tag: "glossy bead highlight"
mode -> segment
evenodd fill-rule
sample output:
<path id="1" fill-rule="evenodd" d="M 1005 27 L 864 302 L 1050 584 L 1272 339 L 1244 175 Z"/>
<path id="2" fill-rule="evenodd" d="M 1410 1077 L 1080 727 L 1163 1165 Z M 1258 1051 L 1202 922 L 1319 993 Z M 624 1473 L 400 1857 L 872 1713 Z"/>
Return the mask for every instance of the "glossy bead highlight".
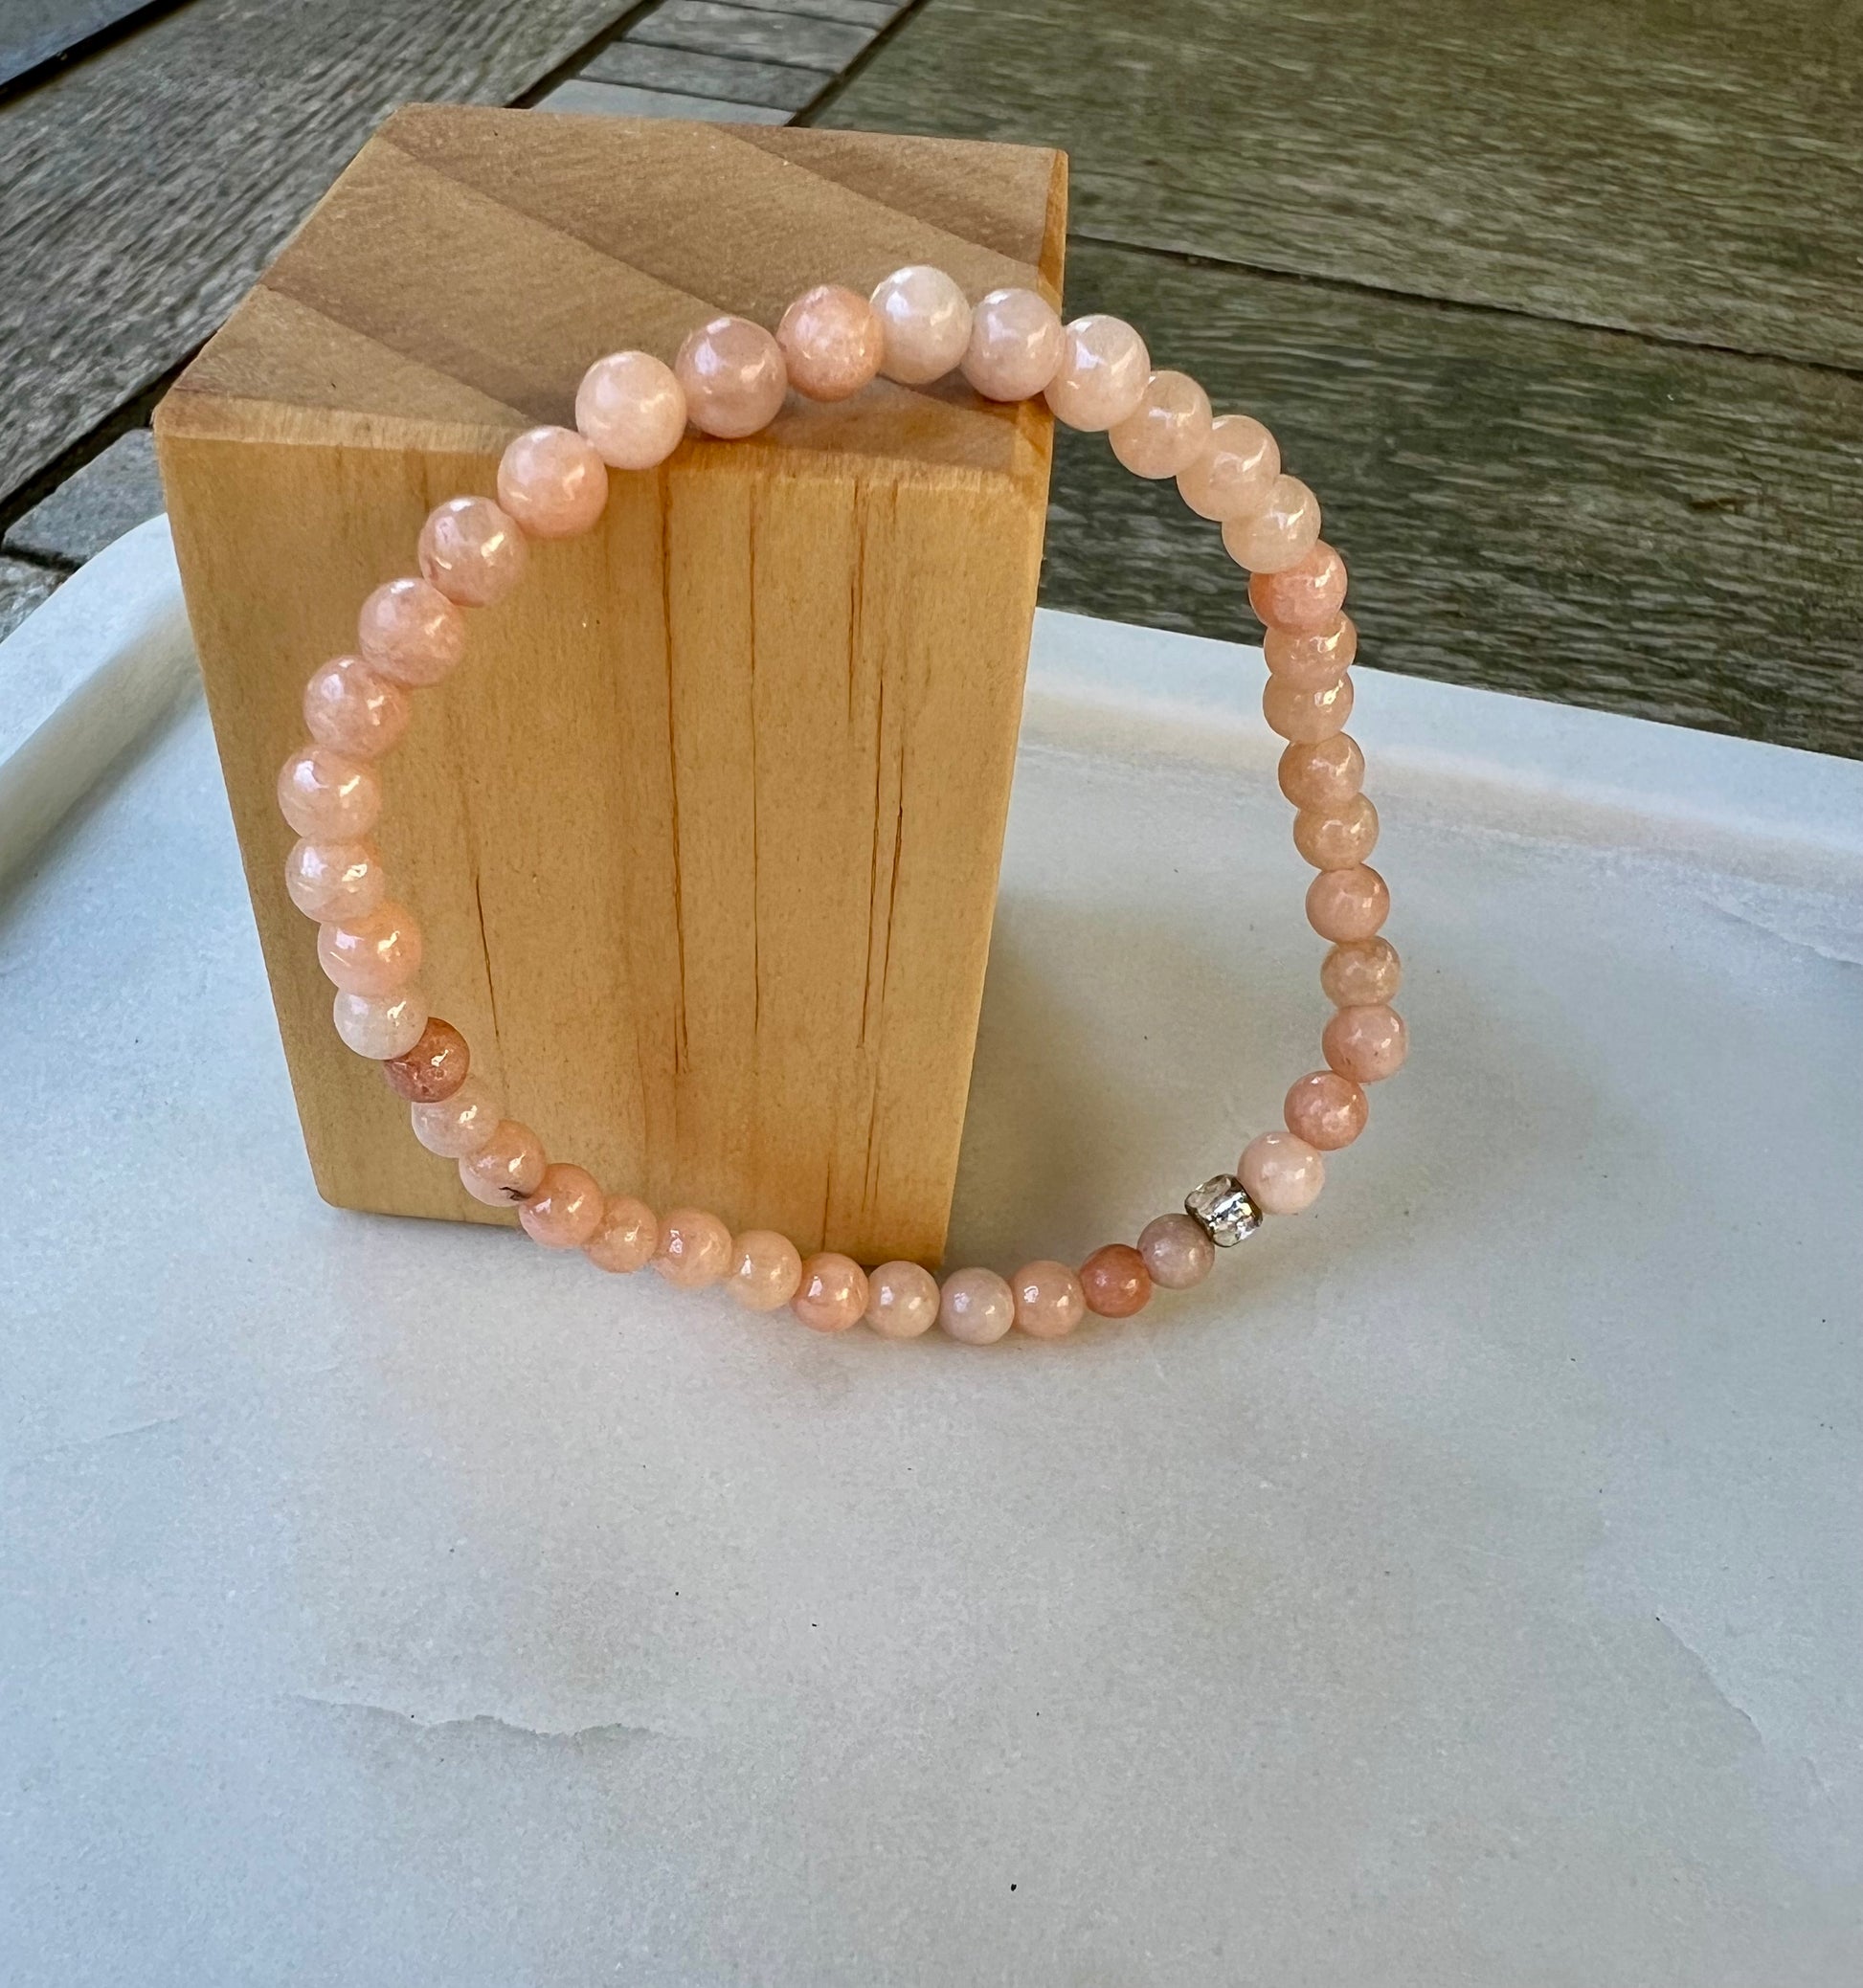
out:
<path id="1" fill-rule="evenodd" d="M 765 429 L 781 409 L 788 388 L 788 372 L 782 352 L 770 331 L 742 318 L 719 315 L 689 334 L 681 346 L 673 368 L 685 396 L 688 419 L 704 434 L 726 439 L 745 438 Z"/>
<path id="2" fill-rule="evenodd" d="M 1213 420 L 1208 395 L 1197 382 L 1179 371 L 1152 371 L 1137 408 L 1109 429 L 1109 440 L 1116 458 L 1132 473 L 1151 480 L 1176 477 L 1197 460 L 1209 443 Z"/>
<path id="3" fill-rule="evenodd" d="M 877 376 L 885 348 L 885 331 L 868 301 L 842 287 L 825 283 L 808 291 L 789 305 L 777 328 L 776 339 L 782 351 L 790 384 L 808 398 L 828 403 L 842 401 L 863 391 Z"/>
<path id="4" fill-rule="evenodd" d="M 685 393 L 673 369 L 652 354 L 630 349 L 605 356 L 589 369 L 578 387 L 574 409 L 575 425 L 607 465 L 626 471 L 642 471 L 656 467 L 673 453 L 684 436 L 687 416 Z"/>
<path id="5" fill-rule="evenodd" d="M 1186 504 L 1201 518 L 1218 523 L 1256 515 L 1266 507 L 1280 471 L 1280 453 L 1274 437 L 1260 422 L 1241 413 L 1217 416 L 1202 450 L 1176 476 L 1178 491 Z"/>
<path id="6" fill-rule="evenodd" d="M 1403 1064 L 1407 1052 L 1407 1033 L 1402 1017 L 1386 1004 L 1367 1004 L 1340 1008 L 1328 1022 L 1322 1036 L 1322 1049 L 1328 1064 L 1338 1073 L 1361 1084 L 1380 1082 L 1394 1074 Z"/>
<path id="7" fill-rule="evenodd" d="M 918 1263 L 893 1260 L 881 1264 L 869 1274 L 869 1298 L 864 1316 L 868 1328 L 885 1338 L 905 1339 L 920 1336 L 936 1323 L 940 1298 L 937 1280 Z"/>
<path id="8" fill-rule="evenodd" d="M 1256 1137 L 1242 1154 L 1236 1173 L 1259 1208 L 1267 1215 L 1290 1215 L 1303 1211 L 1317 1197 L 1324 1184 L 1325 1171 L 1322 1155 L 1305 1140 L 1289 1131 L 1268 1131 Z"/>
<path id="9" fill-rule="evenodd" d="M 540 425 L 522 434 L 506 445 L 496 477 L 500 503 L 529 537 L 552 540 L 577 536 L 595 527 L 609 498 L 607 465 L 591 442 L 575 429 Z"/>
<path id="10" fill-rule="evenodd" d="M 1151 375 L 1149 353 L 1140 335 L 1125 321 L 1101 313 L 1076 319 L 1066 326 L 1061 362 L 1044 393 L 1055 417 L 1078 431 L 1100 432 L 1110 429 L 1138 410 Z"/>
<path id="11" fill-rule="evenodd" d="M 1301 481 L 1284 474 L 1276 477 L 1261 508 L 1227 520 L 1222 528 L 1224 547 L 1236 563 L 1254 573 L 1275 573 L 1301 561 L 1318 541 L 1321 523 L 1320 507 L 1313 492 Z"/>
<path id="12" fill-rule="evenodd" d="M 401 577 L 379 586 L 365 599 L 358 617 L 358 644 L 365 661 L 383 675 L 409 687 L 423 688 L 437 684 L 458 665 L 465 652 L 466 623 L 460 608 L 424 578 Z"/>
<path id="13" fill-rule="evenodd" d="M 413 707 L 406 690 L 355 656 L 341 656 L 322 665 L 307 681 L 302 705 L 306 726 L 315 742 L 351 759 L 373 759 L 392 749 L 405 734 Z"/>
<path id="14" fill-rule="evenodd" d="M 1113 1243 L 1102 1246 L 1086 1260 L 1078 1274 L 1088 1308 L 1099 1316 L 1122 1319 L 1143 1309 L 1152 1295 L 1152 1279 L 1141 1254 L 1130 1245 Z"/>
<path id="15" fill-rule="evenodd" d="M 526 1233 L 541 1246 L 553 1249 L 581 1248 L 589 1241 L 601 1220 L 606 1203 L 601 1188 L 592 1175 L 580 1167 L 565 1163 L 549 1164 L 535 1192 L 518 1206 L 519 1220 Z"/>
<path id="16" fill-rule="evenodd" d="M 460 1178 L 468 1195 L 487 1205 L 511 1207 L 536 1192 L 542 1184 L 549 1164 L 540 1140 L 527 1126 L 507 1119 L 501 1121 L 482 1146 L 459 1162 Z"/>
<path id="17" fill-rule="evenodd" d="M 972 335 L 972 312 L 961 288 L 947 273 L 927 265 L 909 265 L 885 278 L 872 293 L 868 303 L 883 327 L 883 352 L 880 370 L 889 379 L 907 386 L 930 385 L 956 369 L 963 360 Z"/>
<path id="18" fill-rule="evenodd" d="M 632 1274 L 643 1268 L 652 1259 L 659 1241 L 658 1218 L 647 1205 L 632 1195 L 608 1195 L 597 1225 L 583 1246 L 583 1253 L 595 1266 L 610 1274 Z"/>
<path id="19" fill-rule="evenodd" d="M 991 1344 L 1004 1336 L 1015 1323 L 1017 1303 L 1006 1280 L 988 1268 L 967 1267 L 951 1274 L 942 1282 L 938 1318 L 940 1329 L 951 1338 L 972 1345 Z"/>
<path id="20" fill-rule="evenodd" d="M 409 1049 L 383 1062 L 383 1077 L 397 1094 L 412 1104 L 438 1104 L 455 1095 L 469 1078 L 470 1053 L 465 1038 L 448 1022 L 432 1016 L 417 1040 Z"/>
<path id="21" fill-rule="evenodd" d="M 375 909 L 386 898 L 386 875 L 372 844 L 365 840 L 318 841 L 301 838 L 287 856 L 285 866 L 286 890 L 297 909 L 320 923 L 364 916 Z"/>
<path id="22" fill-rule="evenodd" d="M 1289 1130 L 1320 1152 L 1340 1150 L 1354 1142 L 1363 1130 L 1368 1119 L 1368 1101 L 1360 1084 L 1329 1068 L 1303 1076 L 1290 1088 L 1284 1103 L 1284 1118 Z"/>
<path id="23" fill-rule="evenodd" d="M 276 787 L 281 813 L 299 836 L 316 842 L 352 841 L 367 835 L 374 826 L 382 808 L 379 779 L 370 765 L 315 745 L 294 753 L 281 768 Z"/>
<path id="24" fill-rule="evenodd" d="M 836 1252 L 822 1252 L 810 1257 L 803 1264 L 798 1285 L 790 1307 L 796 1317 L 812 1329 L 825 1334 L 842 1331 L 859 1322 L 868 1307 L 870 1293 L 865 1273 L 850 1259 Z"/>
<path id="25" fill-rule="evenodd" d="M 724 1280 L 725 1292 L 739 1307 L 758 1313 L 776 1310 L 791 1301 L 799 1285 L 802 1268 L 800 1256 L 789 1239 L 774 1231 L 752 1229 L 732 1239 L 730 1265 Z"/>
<path id="26" fill-rule="evenodd" d="M 1065 346 L 1063 326 L 1055 310 L 1034 291 L 1011 287 L 989 292 L 974 308 L 969 343 L 961 365 L 966 379 L 977 393 L 996 401 L 1012 402 L 1035 397 L 1049 385 L 1062 362 Z"/>
<path id="27" fill-rule="evenodd" d="M 719 1283 L 730 1267 L 730 1233 L 723 1221 L 709 1211 L 680 1207 L 668 1211 L 661 1222 L 658 1241 L 652 1260 L 653 1266 L 665 1281 L 681 1288 L 699 1288 Z"/>
<path id="28" fill-rule="evenodd" d="M 424 579 L 459 606 L 482 609 L 498 604 L 518 585 L 527 570 L 527 555 L 524 538 L 514 519 L 497 503 L 483 497 L 460 496 L 443 502 L 429 514 L 418 540 L 418 563 Z"/>

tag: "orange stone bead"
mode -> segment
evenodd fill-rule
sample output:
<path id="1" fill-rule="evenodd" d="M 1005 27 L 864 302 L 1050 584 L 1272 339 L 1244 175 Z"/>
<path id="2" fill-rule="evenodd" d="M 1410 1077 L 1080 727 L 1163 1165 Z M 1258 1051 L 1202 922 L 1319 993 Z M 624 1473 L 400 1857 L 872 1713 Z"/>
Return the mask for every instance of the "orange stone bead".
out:
<path id="1" fill-rule="evenodd" d="M 1360 792 L 1365 767 L 1362 751 L 1349 734 L 1341 732 L 1321 740 L 1288 745 L 1278 765 L 1278 783 L 1286 798 L 1299 809 L 1338 808 Z"/>
<path id="2" fill-rule="evenodd" d="M 1350 869 L 1320 872 L 1310 885 L 1305 899 L 1309 924 L 1321 937 L 1337 942 L 1371 938 L 1381 927 L 1390 910 L 1389 889 L 1379 872 L 1367 864 Z"/>
<path id="3" fill-rule="evenodd" d="M 1403 1018 L 1383 1003 L 1341 1007 L 1330 1020 L 1322 1034 L 1322 1047 L 1327 1062 L 1335 1071 L 1361 1084 L 1385 1080 L 1401 1068 L 1407 1053 L 1407 1034 Z"/>
<path id="4" fill-rule="evenodd" d="M 1289 1130 L 1321 1152 L 1343 1149 L 1360 1136 L 1368 1118 L 1368 1100 L 1359 1084 L 1329 1068 L 1305 1075 L 1291 1086 L 1285 1101 L 1284 1115 Z"/>
<path id="5" fill-rule="evenodd" d="M 448 1022 L 433 1016 L 412 1050 L 381 1063 L 382 1075 L 396 1093 L 413 1104 L 437 1104 L 453 1096 L 466 1081 L 470 1065 L 470 1049 L 463 1036 Z"/>
<path id="6" fill-rule="evenodd" d="M 1296 849 L 1305 860 L 1323 871 L 1349 869 L 1363 863 L 1375 848 L 1379 834 L 1379 820 L 1375 807 L 1361 793 L 1336 806 L 1304 808 L 1296 815 L 1292 833 Z"/>
<path id="7" fill-rule="evenodd" d="M 1126 1244 L 1107 1244 L 1093 1252 L 1080 1267 L 1079 1280 L 1088 1308 L 1102 1317 L 1126 1318 L 1144 1308 L 1152 1294 L 1152 1279 L 1139 1250 Z"/>
<path id="8" fill-rule="evenodd" d="M 1402 963 L 1396 949 L 1383 937 L 1373 937 L 1336 944 L 1322 964 L 1320 976 L 1323 992 L 1338 1007 L 1388 1003 L 1398 993 L 1402 979 Z"/>

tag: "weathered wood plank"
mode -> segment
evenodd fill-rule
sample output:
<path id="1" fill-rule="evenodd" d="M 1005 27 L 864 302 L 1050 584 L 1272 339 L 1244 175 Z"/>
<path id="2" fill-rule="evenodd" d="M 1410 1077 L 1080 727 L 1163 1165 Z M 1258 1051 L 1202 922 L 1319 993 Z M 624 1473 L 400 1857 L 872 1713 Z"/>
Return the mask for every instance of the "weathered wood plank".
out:
<path id="1" fill-rule="evenodd" d="M 637 43 L 757 59 L 819 71 L 825 77 L 840 70 L 869 45 L 877 29 L 818 17 L 752 9 L 717 0 L 665 0 L 662 6 L 630 28 L 626 38 Z"/>
<path id="2" fill-rule="evenodd" d="M 1218 405 L 1258 413 L 1279 435 L 1290 470 L 1311 480 L 1326 505 L 1326 534 L 1347 553 L 1364 659 L 1380 666 L 1863 757 L 1863 381 L 1831 372 L 1650 344 L 1631 337 L 1182 263 L 1143 253 L 1076 242 L 1069 250 L 1069 307 L 1124 313 L 1145 327 L 1156 364 L 1181 367 L 1207 383 Z M 1117 466 L 1101 436 L 1062 436 L 1055 456 L 1044 598 L 1049 605 L 1234 638 L 1259 637 L 1240 574 L 1170 487 L 1141 484 Z"/>
<path id="3" fill-rule="evenodd" d="M 909 4 L 909 0 L 733 0 L 735 4 L 759 11 L 816 16 L 824 19 L 877 29 L 885 26 Z"/>
<path id="4" fill-rule="evenodd" d="M 316 7 L 254 8 L 248 0 L 198 0 L 9 104 L 0 116 L 0 186 L 5 188 L 5 285 L 0 287 L 0 350 L 6 353 L 5 393 L 0 393 L 0 497 L 15 489 L 134 393 L 165 374 L 216 326 L 383 115 L 411 97 L 505 103 L 561 62 L 621 11 L 620 0 L 324 0 Z"/>
<path id="5" fill-rule="evenodd" d="M 25 78 L 40 66 L 71 54 L 88 41 L 123 23 L 160 0 L 0 0 L 0 89 Z"/>
<path id="6" fill-rule="evenodd" d="M 788 123 L 790 113 L 785 110 L 608 82 L 578 76 L 563 81 L 542 98 L 534 107 L 538 110 L 585 115 L 669 118 L 724 123 Z"/>
<path id="7" fill-rule="evenodd" d="M 1096 0 L 927 0 L 815 123 L 1053 143 L 1071 153 L 1074 234 L 1760 352 L 1863 367 L 1863 186 L 1857 141 L 1863 96 L 1863 11 L 1812 0 L 1779 0 L 1757 16 L 1748 0 L 1344 0 L 1295 8 L 1280 0 L 1150 0 L 1142 10 Z"/>
<path id="8" fill-rule="evenodd" d="M 821 90 L 824 78 L 818 73 L 775 63 L 741 59 L 634 42 L 626 38 L 607 44 L 579 73 L 578 78 L 794 112 L 805 106 Z"/>

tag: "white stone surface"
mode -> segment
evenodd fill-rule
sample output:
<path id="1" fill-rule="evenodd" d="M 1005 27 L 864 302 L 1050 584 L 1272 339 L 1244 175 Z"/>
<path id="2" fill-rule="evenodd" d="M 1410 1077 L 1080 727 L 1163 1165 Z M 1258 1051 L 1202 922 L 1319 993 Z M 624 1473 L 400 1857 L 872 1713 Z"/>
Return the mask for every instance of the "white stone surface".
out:
<path id="1" fill-rule="evenodd" d="M 198 705 L 164 730 L 0 904 L 0 1086 L 12 1162 L 1 1217 L 0 1520 L 0 1949 L 13 1983 L 432 1982 L 1323 1984 L 1323 1988 L 1828 1988 L 1863 1968 L 1858 1708 L 1863 875 L 1858 767 L 1366 674 L 1360 692 L 1416 1048 L 1313 1216 L 1271 1223 L 1198 1291 L 1064 1345 L 834 1340 L 539 1254 L 514 1235 L 352 1217 L 318 1202 L 303 1161 L 209 735 Z M 954 1249 L 999 1266 L 1123 1235 L 1235 1153 L 1313 1057 L 1322 1006 L 1248 651 L 1044 616 L 967 1134 Z"/>

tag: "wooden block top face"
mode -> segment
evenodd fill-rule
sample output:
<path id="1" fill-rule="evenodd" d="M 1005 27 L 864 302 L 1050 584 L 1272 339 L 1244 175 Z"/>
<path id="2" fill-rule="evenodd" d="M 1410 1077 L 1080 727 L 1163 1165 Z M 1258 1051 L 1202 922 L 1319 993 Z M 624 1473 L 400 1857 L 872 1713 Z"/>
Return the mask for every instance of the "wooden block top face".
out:
<path id="1" fill-rule="evenodd" d="M 973 296 L 1004 284 L 1028 285 L 1059 302 L 1065 211 L 1066 156 L 1048 149 L 925 138 L 413 105 L 389 118 L 163 404 L 157 427 L 171 434 L 493 453 L 513 430 L 539 422 L 572 423 L 574 390 L 586 367 L 607 351 L 639 346 L 670 361 L 686 332 L 721 309 L 772 325 L 800 290 L 830 279 L 863 292 L 894 268 L 917 260 L 944 266 Z M 853 405 L 826 409 L 797 401 L 752 444 L 825 469 L 840 460 L 1045 477 L 1046 427 L 1029 409 L 990 407 L 958 384 L 915 391 L 879 381 Z"/>

